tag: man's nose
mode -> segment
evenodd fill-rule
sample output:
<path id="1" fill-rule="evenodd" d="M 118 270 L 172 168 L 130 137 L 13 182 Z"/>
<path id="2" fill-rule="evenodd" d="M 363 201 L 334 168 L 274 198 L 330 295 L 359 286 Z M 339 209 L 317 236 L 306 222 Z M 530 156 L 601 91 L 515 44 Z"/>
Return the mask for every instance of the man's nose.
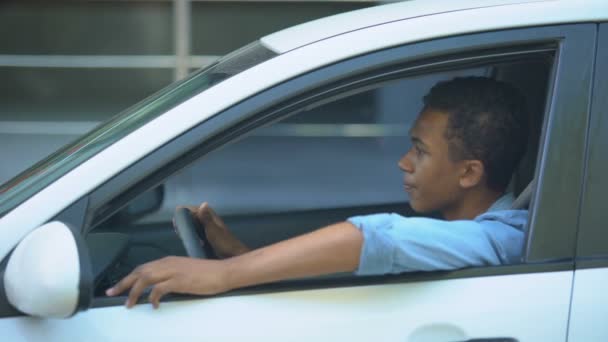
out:
<path id="1" fill-rule="evenodd" d="M 404 172 L 409 173 L 413 173 L 414 169 L 414 167 L 410 157 L 412 152 L 412 148 L 409 149 L 407 153 L 402 156 L 398 163 L 399 168 Z"/>

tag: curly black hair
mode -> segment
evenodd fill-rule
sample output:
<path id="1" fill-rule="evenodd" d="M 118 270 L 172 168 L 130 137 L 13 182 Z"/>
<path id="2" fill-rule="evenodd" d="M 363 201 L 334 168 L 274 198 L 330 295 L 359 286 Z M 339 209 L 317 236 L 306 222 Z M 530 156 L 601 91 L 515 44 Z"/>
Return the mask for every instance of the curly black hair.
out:
<path id="1" fill-rule="evenodd" d="M 512 175 L 523 155 L 527 144 L 528 132 L 528 115 L 524 96 L 514 87 L 509 84 L 486 77 L 459 77 L 436 84 L 423 99 L 425 109 L 431 108 L 449 114 L 448 123 L 445 134 L 449 148 L 449 157 L 454 161 L 470 159 L 480 160 L 483 164 L 485 169 L 487 186 L 495 191 L 504 191 L 508 185 Z"/>

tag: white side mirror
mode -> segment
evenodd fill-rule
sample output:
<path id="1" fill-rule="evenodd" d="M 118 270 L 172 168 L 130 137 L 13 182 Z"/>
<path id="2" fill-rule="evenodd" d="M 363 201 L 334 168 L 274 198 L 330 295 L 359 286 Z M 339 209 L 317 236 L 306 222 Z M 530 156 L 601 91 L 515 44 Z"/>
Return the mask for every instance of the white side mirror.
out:
<path id="1" fill-rule="evenodd" d="M 4 276 L 4 286 L 8 301 L 16 308 L 25 314 L 48 318 L 65 318 L 71 316 L 81 309 L 86 309 L 90 305 L 93 289 L 93 280 L 90 260 L 83 240 L 64 223 L 55 221 L 46 224 L 31 232 L 21 241 L 13 252 L 9 259 Z"/>

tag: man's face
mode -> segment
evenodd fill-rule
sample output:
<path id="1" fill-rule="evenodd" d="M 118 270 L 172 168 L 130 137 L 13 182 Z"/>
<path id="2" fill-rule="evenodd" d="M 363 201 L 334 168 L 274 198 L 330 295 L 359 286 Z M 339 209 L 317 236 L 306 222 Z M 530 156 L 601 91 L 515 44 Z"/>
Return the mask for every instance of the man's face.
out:
<path id="1" fill-rule="evenodd" d="M 457 204 L 461 198 L 462 192 L 459 181 L 461 171 L 461 163 L 452 161 L 449 157 L 448 142 L 444 135 L 448 122 L 448 114 L 428 107 L 419 116 L 410 132 L 412 147 L 400 160 L 398 164 L 401 170 L 405 172 L 404 179 L 405 190 L 409 194 L 410 204 L 415 211 L 423 213 L 434 211 L 444 212 Z"/>

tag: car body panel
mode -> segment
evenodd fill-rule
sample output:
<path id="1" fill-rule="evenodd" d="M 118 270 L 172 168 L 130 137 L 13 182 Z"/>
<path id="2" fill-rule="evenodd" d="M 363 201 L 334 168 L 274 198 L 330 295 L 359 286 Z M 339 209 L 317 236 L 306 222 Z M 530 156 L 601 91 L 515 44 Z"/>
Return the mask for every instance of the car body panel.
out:
<path id="1" fill-rule="evenodd" d="M 605 324 L 605 319 L 608 315 L 608 295 L 603 291 L 599 289 L 608 281 L 608 270 L 604 261 L 604 266 L 590 269 L 577 269 L 574 278 L 574 286 L 572 296 L 572 308 L 570 314 L 570 318 L 568 336 L 568 341 L 576 341 L 595 342 L 606 341 L 608 334 L 608 325 Z"/>
<path id="2" fill-rule="evenodd" d="M 608 90 L 608 31 L 608 24 L 602 24 L 599 29 L 598 46 L 595 69 L 594 86 L 594 100 L 591 106 L 591 118 L 589 128 L 589 137 L 586 155 L 586 177 L 577 246 L 576 270 L 574 280 L 568 337 L 568 341 L 587 341 L 592 342 L 606 341 L 608 337 L 608 326 L 603 319 L 608 316 L 608 293 L 602 289 L 608 280 L 608 246 L 607 242 L 608 234 L 606 227 L 608 220 L 606 209 L 605 194 L 608 184 L 605 177 L 608 169 L 608 161 L 605 148 L 608 141 L 608 132 L 607 128 L 608 120 L 608 99 L 606 95 Z"/>
<path id="3" fill-rule="evenodd" d="M 382 40 L 404 39 L 411 42 L 429 38 L 426 33 L 431 31 L 434 37 L 474 32 L 479 29 L 486 30 L 493 30 L 554 24 L 559 23 L 563 24 L 587 21 L 604 21 L 608 19 L 607 4 L 604 0 L 584 0 L 584 6 L 582 1 L 562 0 L 511 0 L 429 1 L 421 0 L 419 1 L 408 1 L 340 14 L 295 26 L 264 37 L 260 40 L 269 48 L 278 53 L 282 53 L 338 36 L 398 21 L 418 22 L 418 29 L 403 30 L 393 36 L 375 36 L 373 40 L 384 41 Z M 483 23 L 482 27 L 476 28 L 475 23 Z"/>
<path id="4" fill-rule="evenodd" d="M 572 271 L 499 276 L 377 286 L 362 286 L 238 296 L 229 296 L 164 303 L 155 311 L 150 304 L 140 304 L 129 310 L 122 306 L 90 309 L 68 320 L 43 320 L 28 318 L 12 318 L 0 320 L 0 330 L 13 341 L 43 340 L 48 341 L 82 340 L 93 341 L 144 340 L 160 341 L 173 339 L 202 340 L 213 338 L 228 340 L 308 341 L 312 340 L 387 341 L 462 341 L 472 338 L 486 338 L 509 337 L 524 341 L 565 341 L 572 276 Z"/>

